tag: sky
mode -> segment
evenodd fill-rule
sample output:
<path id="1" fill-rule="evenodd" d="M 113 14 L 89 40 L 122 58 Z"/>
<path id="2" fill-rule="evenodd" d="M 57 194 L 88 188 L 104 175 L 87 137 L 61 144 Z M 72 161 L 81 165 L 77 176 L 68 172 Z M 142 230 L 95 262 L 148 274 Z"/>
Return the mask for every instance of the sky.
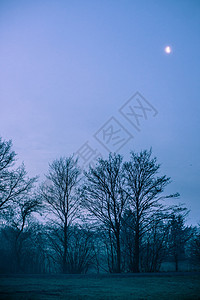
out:
<path id="1" fill-rule="evenodd" d="M 107 157 L 109 151 L 120 153 L 128 160 L 130 151 L 138 151 L 152 147 L 153 154 L 161 165 L 161 173 L 171 177 L 172 181 L 165 193 L 180 193 L 180 199 L 174 201 L 175 205 L 182 201 L 191 211 L 187 223 L 196 225 L 200 220 L 200 195 L 199 191 L 200 181 L 200 143 L 199 139 L 200 125 L 199 119 L 200 109 L 200 1 L 191 0 L 161 1 L 116 1 L 112 0 L 102 1 L 33 0 L 26 1 L 0 0 L 0 135 L 4 140 L 13 139 L 13 148 L 18 155 L 18 163 L 24 162 L 30 176 L 40 175 L 40 181 L 48 171 L 48 165 L 55 159 L 75 153 L 80 156 L 79 163 L 85 166 L 99 155 Z M 173 51 L 168 55 L 164 50 L 169 45 Z"/>

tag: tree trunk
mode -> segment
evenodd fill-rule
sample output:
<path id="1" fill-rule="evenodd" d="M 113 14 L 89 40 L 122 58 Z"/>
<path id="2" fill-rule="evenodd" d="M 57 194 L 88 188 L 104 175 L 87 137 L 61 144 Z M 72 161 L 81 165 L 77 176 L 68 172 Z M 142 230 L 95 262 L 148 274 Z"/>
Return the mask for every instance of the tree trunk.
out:
<path id="1" fill-rule="evenodd" d="M 120 273 L 121 271 L 121 252 L 120 241 L 120 237 L 118 232 L 116 237 L 117 243 L 117 273 Z"/>
<path id="2" fill-rule="evenodd" d="M 176 253 L 175 258 L 175 269 L 177 273 L 179 269 L 178 260 L 178 255 Z"/>
<path id="3" fill-rule="evenodd" d="M 139 222 L 136 223 L 135 238 L 134 253 L 134 259 L 133 272 L 138 273 L 139 273 L 140 269 L 139 271 L 139 264 L 140 256 L 139 254 L 140 250 L 139 248 L 140 244 L 139 246 L 140 241 L 139 228 Z"/>
<path id="4" fill-rule="evenodd" d="M 67 223 L 65 223 L 64 226 L 64 243 L 63 247 L 64 245 L 63 260 L 63 273 L 66 273 L 67 271 L 67 246 L 68 248 L 67 241 Z"/>

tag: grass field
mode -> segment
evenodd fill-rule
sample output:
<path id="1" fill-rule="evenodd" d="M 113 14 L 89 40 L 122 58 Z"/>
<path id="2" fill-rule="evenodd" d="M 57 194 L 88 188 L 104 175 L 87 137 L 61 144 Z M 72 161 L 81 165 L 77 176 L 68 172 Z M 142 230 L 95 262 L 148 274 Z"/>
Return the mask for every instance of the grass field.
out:
<path id="1" fill-rule="evenodd" d="M 47 299 L 51 300 L 60 299 L 126 299 L 181 299 L 200 299 L 200 274 L 181 274 L 177 275 L 167 273 L 169 274 L 158 274 L 154 275 L 150 274 L 142 274 L 136 275 L 132 274 L 94 275 L 54 275 L 44 276 L 38 275 L 8 276 L 6 277 L 1 275 L 0 280 L 0 299 L 6 300 L 7 299 L 29 299 L 33 300 L 40 299 Z"/>

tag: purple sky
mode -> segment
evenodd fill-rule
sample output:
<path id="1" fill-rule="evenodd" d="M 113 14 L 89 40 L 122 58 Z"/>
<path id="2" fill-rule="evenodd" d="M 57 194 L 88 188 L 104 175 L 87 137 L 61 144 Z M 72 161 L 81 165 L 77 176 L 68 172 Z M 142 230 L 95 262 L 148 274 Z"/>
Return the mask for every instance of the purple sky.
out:
<path id="1" fill-rule="evenodd" d="M 129 133 L 133 137 L 118 151 L 128 158 L 129 150 L 139 150 L 152 147 L 154 153 L 162 165 L 161 171 L 174 180 L 166 192 L 180 192 L 181 198 L 177 201 L 184 202 L 191 211 L 188 222 L 195 224 L 200 221 L 199 213 L 200 209 L 199 184 L 200 180 L 200 144 L 199 140 L 200 124 L 199 120 L 200 108 L 200 86 L 199 82 L 200 74 L 200 2 L 192 0 L 184 1 L 55 1 L 24 1 L 0 0 L 0 135 L 5 139 L 11 139 L 20 162 L 24 161 L 30 176 L 40 174 L 41 180 L 48 169 L 48 163 L 57 158 L 74 153 L 87 141 L 91 147 L 106 156 L 108 152 L 97 139 L 108 125 L 116 130 L 122 125 L 125 130 L 122 139 L 126 139 Z M 140 117 L 141 129 L 140 133 L 118 110 L 138 91 L 158 113 L 154 116 L 149 110 L 147 119 Z M 163 51 L 166 45 L 171 45 L 173 51 L 169 56 Z"/>

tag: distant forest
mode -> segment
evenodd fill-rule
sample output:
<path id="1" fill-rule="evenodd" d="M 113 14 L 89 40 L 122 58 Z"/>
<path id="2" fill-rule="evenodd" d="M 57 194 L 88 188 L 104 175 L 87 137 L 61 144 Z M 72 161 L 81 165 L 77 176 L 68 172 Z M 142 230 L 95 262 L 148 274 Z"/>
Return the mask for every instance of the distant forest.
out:
<path id="1" fill-rule="evenodd" d="M 78 160 L 74 156 L 57 158 L 49 166 L 49 170 L 44 182 L 39 182 L 39 177 L 29 178 L 24 165 L 16 166 L 16 154 L 13 150 L 12 141 L 7 141 L 0 138 L 0 273 L 97 273 L 108 272 L 112 273 L 129 272 L 156 272 L 167 269 L 170 264 L 174 271 L 182 270 L 184 265 L 186 270 L 200 270 L 200 227 L 186 226 L 186 220 L 189 210 L 182 204 L 177 204 L 178 193 L 170 194 L 165 194 L 165 189 L 171 182 L 171 178 L 161 174 L 160 165 L 152 154 L 152 150 L 145 150 L 138 153 L 131 151 L 129 161 L 125 161 L 120 154 L 110 153 L 107 159 L 99 158 L 94 165 L 83 171 L 78 164 Z"/>

